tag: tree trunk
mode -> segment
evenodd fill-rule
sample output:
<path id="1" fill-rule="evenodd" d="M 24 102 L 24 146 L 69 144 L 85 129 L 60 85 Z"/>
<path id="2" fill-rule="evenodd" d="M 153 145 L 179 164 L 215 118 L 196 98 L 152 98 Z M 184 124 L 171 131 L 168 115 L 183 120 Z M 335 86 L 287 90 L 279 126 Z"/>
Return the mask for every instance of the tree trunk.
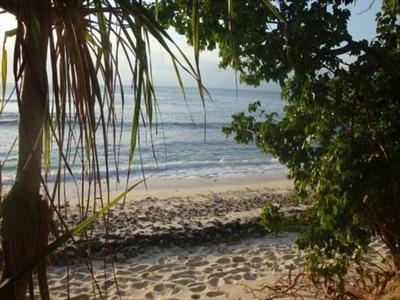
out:
<path id="1" fill-rule="evenodd" d="M 16 47 L 21 49 L 23 65 L 23 73 L 20 111 L 18 160 L 16 181 L 7 197 L 8 204 L 2 222 L 1 234 L 4 257 L 4 265 L 3 280 L 20 270 L 29 261 L 42 251 L 48 242 L 50 216 L 47 201 L 42 200 L 40 195 L 41 177 L 42 143 L 43 133 L 42 129 L 48 95 L 48 87 L 46 71 L 46 62 L 50 15 L 50 0 L 33 0 L 21 2 L 17 16 L 19 22 L 18 35 Z M 16 300 L 25 299 L 28 287 L 31 283 L 32 274 L 25 274 L 21 279 L 14 283 L 5 295 L 1 295 L 0 299 L 11 299 Z M 36 269 L 38 276 L 41 298 L 49 299 L 45 262 L 40 262 Z M 34 28 L 38 23 L 40 30 Z"/>

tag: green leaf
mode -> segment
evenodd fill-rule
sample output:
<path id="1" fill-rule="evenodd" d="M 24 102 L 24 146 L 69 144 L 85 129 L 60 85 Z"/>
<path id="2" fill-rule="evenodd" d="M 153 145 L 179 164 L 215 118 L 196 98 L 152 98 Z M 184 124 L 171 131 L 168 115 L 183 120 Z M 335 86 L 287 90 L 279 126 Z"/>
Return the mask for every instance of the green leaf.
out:
<path id="1" fill-rule="evenodd" d="M 2 89 L 2 106 L 0 110 L 0 112 L 1 112 L 3 108 L 7 81 L 7 62 L 8 64 L 7 57 L 7 52 L 5 47 L 7 39 L 8 38 L 12 36 L 16 35 L 17 31 L 16 27 L 15 29 L 9 30 L 4 33 L 4 38 L 2 50 L 2 58 L 1 69 Z"/>
<path id="2" fill-rule="evenodd" d="M 200 49 L 199 25 L 199 0 L 192 0 L 192 20 L 193 40 L 194 54 L 195 58 L 197 82 L 201 100 L 203 105 L 204 115 L 204 126 L 206 126 L 205 103 L 204 88 L 202 82 L 200 71 L 199 55 Z M 206 138 L 206 128 L 204 128 L 204 141 Z"/>
<path id="3" fill-rule="evenodd" d="M 7 75 L 7 52 L 4 46 L 3 45 L 2 54 L 2 65 L 1 69 L 2 87 L 2 101 L 4 101 L 6 89 Z M 2 105 L 3 107 L 3 102 Z"/>
<path id="4" fill-rule="evenodd" d="M 177 77 L 181 92 L 184 98 L 185 103 L 190 115 L 192 121 L 194 124 L 194 120 L 188 104 L 186 93 L 182 79 L 176 62 L 175 59 L 172 59 L 173 67 L 174 67 L 175 73 Z"/>
<path id="5" fill-rule="evenodd" d="M 142 90 L 143 82 L 143 72 L 139 72 L 138 86 L 137 90 L 135 94 L 135 107 L 134 111 L 133 118 L 131 133 L 130 149 L 129 154 L 129 164 L 133 161 L 135 149 L 136 149 L 137 140 L 139 125 L 140 107 Z"/>

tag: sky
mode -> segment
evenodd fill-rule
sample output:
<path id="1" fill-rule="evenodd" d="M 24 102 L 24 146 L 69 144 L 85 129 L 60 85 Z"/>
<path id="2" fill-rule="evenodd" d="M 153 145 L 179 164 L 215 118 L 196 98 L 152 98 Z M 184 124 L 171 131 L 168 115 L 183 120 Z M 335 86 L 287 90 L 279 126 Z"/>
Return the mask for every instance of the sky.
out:
<path id="1" fill-rule="evenodd" d="M 350 6 L 352 15 L 349 21 L 349 31 L 356 40 L 365 39 L 371 40 L 376 35 L 375 26 L 375 15 L 379 10 L 383 0 L 358 0 L 355 5 Z M 200 69 L 204 85 L 208 88 L 230 88 L 234 89 L 236 85 L 235 74 L 232 69 L 224 70 L 218 68 L 219 59 L 217 51 L 205 51 L 200 54 Z M 153 40 L 152 45 L 152 58 L 154 82 L 156 86 L 178 86 L 178 82 L 171 63 L 167 53 L 158 45 Z M 5 31 L 15 28 L 16 25 L 14 17 L 8 14 L 0 14 L 0 43 L 3 44 L 4 34 Z M 172 30 L 169 31 L 171 35 L 182 50 L 193 62 L 193 49 L 186 44 L 186 39 L 176 33 Z M 13 40 L 9 39 L 6 44 L 6 48 L 8 52 L 8 78 L 12 78 L 10 70 L 12 70 L 12 58 Z M 265 90 L 279 90 L 279 86 L 274 83 L 262 83 L 259 88 Z M 182 72 L 182 78 L 186 86 L 195 86 L 195 82 Z M 129 72 L 126 64 L 121 64 L 125 66 L 121 70 L 123 77 L 127 78 L 128 84 Z M 238 88 L 253 88 L 241 84 Z"/>

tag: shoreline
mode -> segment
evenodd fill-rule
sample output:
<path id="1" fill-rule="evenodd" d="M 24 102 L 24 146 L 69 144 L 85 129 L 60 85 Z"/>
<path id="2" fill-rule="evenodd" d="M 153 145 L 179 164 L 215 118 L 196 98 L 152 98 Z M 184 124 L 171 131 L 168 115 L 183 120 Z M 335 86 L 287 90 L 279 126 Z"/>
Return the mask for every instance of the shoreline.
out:
<path id="1" fill-rule="evenodd" d="M 284 169 L 277 169 L 261 175 L 254 175 L 234 176 L 215 178 L 216 177 L 204 178 L 174 179 L 150 178 L 147 182 L 147 190 L 143 183 L 131 193 L 136 197 L 153 196 L 160 196 L 164 197 L 177 196 L 189 196 L 200 193 L 210 192 L 238 191 L 247 188 L 267 187 L 281 189 L 292 188 L 292 182 L 287 177 L 287 171 Z"/>
<path id="2" fill-rule="evenodd" d="M 259 221 L 262 208 L 268 203 L 278 203 L 289 213 L 302 208 L 290 204 L 289 195 L 293 184 L 289 181 L 274 177 L 274 180 L 265 181 L 265 177 L 257 176 L 255 183 L 254 178 L 233 178 L 217 181 L 212 181 L 214 185 L 202 185 L 210 179 L 202 180 L 195 185 L 187 185 L 191 180 L 174 181 L 174 188 L 170 188 L 170 181 L 157 182 L 157 189 L 154 181 L 148 190 L 144 189 L 134 190 L 127 198 L 125 205 L 119 203 L 108 213 L 109 221 L 104 223 L 104 219 L 96 221 L 88 230 L 88 236 L 82 234 L 77 238 L 78 244 L 67 244 L 63 251 L 54 256 L 53 262 L 58 265 L 63 264 L 63 256 L 70 258 L 77 256 L 85 249 L 85 254 L 96 257 L 101 257 L 110 252 L 119 253 L 118 260 L 134 257 L 145 251 L 148 247 L 157 246 L 165 247 L 176 246 L 190 246 L 223 242 L 237 241 L 246 238 L 258 238 L 267 234 Z M 66 222 L 70 228 L 81 221 L 81 211 L 79 205 L 72 204 L 61 211 L 66 217 Z M 108 239 L 103 238 L 107 227 Z M 104 249 L 106 243 L 108 248 Z"/>
<path id="3" fill-rule="evenodd" d="M 227 176 L 218 178 L 214 177 L 172 178 L 150 177 L 146 180 L 146 184 L 142 183 L 136 187 L 126 196 L 127 200 L 133 200 L 148 197 L 152 197 L 163 198 L 177 196 L 193 196 L 199 194 L 212 192 L 239 191 L 247 188 L 252 189 L 260 187 L 268 187 L 272 189 L 289 189 L 293 188 L 293 182 L 287 178 L 287 169 L 274 169 L 264 174 L 248 174 L 241 176 Z M 77 204 L 78 200 L 76 194 L 76 187 L 72 182 L 68 182 L 64 190 L 69 197 L 67 202 L 71 205 Z M 124 191 L 126 184 L 122 183 L 117 184 L 115 181 L 110 181 L 110 199 L 114 198 Z M 141 178 L 130 179 L 128 187 L 143 179 Z M 105 186 L 105 180 L 101 183 Z"/>

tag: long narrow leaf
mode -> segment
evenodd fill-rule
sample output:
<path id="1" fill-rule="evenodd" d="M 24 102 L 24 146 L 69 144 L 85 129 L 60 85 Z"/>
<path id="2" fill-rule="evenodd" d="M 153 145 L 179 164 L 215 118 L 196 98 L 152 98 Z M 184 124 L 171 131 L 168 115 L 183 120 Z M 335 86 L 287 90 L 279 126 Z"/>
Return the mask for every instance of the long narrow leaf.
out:
<path id="1" fill-rule="evenodd" d="M 2 87 L 2 106 L 3 106 L 5 95 L 6 90 L 7 74 L 7 52 L 4 45 L 3 44 L 2 55 L 1 71 Z"/>
<path id="2" fill-rule="evenodd" d="M 205 102 L 204 91 L 200 71 L 199 52 L 200 54 L 200 41 L 199 24 L 200 20 L 199 11 L 199 0 L 192 0 L 192 20 L 193 40 L 194 54 L 195 58 L 197 81 L 199 92 L 203 107 L 204 113 L 204 142 L 206 139 L 206 121 Z"/>
<path id="3" fill-rule="evenodd" d="M 2 50 L 2 55 L 1 70 L 2 90 L 2 107 L 3 109 L 6 89 L 7 77 L 7 64 L 8 64 L 6 47 L 5 47 L 7 39 L 7 38 L 15 35 L 17 31 L 17 29 L 11 29 L 13 30 L 6 31 L 4 34 L 4 38 Z"/>
<path id="4" fill-rule="evenodd" d="M 187 108 L 189 112 L 192 123 L 195 124 L 194 119 L 189 106 L 188 103 L 185 89 L 180 73 L 177 65 L 174 59 L 172 59 L 173 66 L 175 71 L 175 73 L 177 77 L 180 88 L 182 94 Z"/>

